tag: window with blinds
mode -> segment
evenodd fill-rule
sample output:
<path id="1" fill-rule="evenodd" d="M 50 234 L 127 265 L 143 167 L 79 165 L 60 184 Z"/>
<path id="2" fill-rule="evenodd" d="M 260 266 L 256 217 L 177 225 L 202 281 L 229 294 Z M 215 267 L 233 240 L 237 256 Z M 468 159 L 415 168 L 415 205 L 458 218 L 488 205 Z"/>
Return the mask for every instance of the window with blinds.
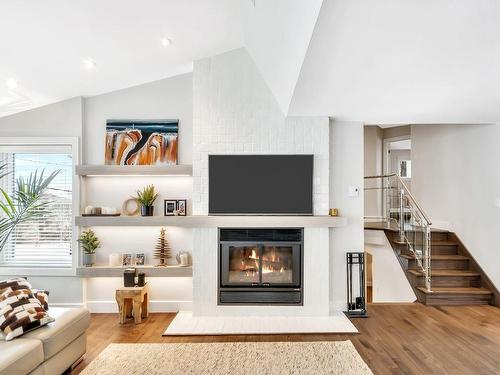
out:
<path id="1" fill-rule="evenodd" d="M 7 267 L 30 267 L 63 268 L 72 266 L 72 168 L 73 164 L 71 146 L 11 146 L 0 146 L 0 164 L 6 164 L 9 174 L 0 180 L 0 185 L 11 195 L 15 188 L 15 181 L 20 177 L 27 177 L 36 171 L 47 176 L 54 171 L 60 171 L 46 190 L 42 199 L 49 202 L 44 215 L 19 225 L 15 228 L 3 250 L 0 254 L 0 266 Z"/>

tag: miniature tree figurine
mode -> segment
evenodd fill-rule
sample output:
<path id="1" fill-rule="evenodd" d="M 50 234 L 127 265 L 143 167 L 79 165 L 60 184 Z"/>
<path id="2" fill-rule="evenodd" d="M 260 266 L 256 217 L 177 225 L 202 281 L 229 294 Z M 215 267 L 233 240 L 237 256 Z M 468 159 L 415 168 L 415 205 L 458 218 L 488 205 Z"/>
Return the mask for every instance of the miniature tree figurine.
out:
<path id="1" fill-rule="evenodd" d="M 170 246 L 166 237 L 166 230 L 162 227 L 157 243 L 155 247 L 154 256 L 155 259 L 159 259 L 159 263 L 160 262 L 157 266 L 161 266 L 163 267 L 167 266 L 166 261 L 167 259 L 172 258 L 171 250 Z"/>

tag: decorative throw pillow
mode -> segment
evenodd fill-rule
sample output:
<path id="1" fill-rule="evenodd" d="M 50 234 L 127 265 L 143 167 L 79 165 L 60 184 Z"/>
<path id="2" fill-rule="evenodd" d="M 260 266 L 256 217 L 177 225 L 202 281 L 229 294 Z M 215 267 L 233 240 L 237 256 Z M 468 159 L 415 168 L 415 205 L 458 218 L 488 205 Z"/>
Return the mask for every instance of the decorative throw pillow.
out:
<path id="1" fill-rule="evenodd" d="M 32 289 L 32 292 L 35 298 L 37 298 L 40 302 L 43 308 L 47 311 L 49 310 L 48 298 L 49 296 L 49 291 L 45 290 Z"/>
<path id="2" fill-rule="evenodd" d="M 31 290 L 31 286 L 25 279 L 12 279 L 0 282 L 0 330 L 5 336 L 5 340 L 9 341 L 27 332 L 45 325 L 55 320 L 47 314 L 40 301 L 36 298 Z"/>

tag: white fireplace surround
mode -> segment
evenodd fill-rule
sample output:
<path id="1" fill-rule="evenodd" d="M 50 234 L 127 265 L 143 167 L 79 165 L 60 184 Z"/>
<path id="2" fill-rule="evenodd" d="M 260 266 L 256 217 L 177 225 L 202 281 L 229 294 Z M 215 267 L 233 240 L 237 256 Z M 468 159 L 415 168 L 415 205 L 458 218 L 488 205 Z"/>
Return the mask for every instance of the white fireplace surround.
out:
<path id="1" fill-rule="evenodd" d="M 304 301 L 303 306 L 252 306 L 244 305 L 222 306 L 217 304 L 218 276 L 218 228 L 204 228 L 202 229 L 194 229 L 193 274 L 193 316 L 324 316 L 328 316 L 330 312 L 329 299 L 329 228 L 304 228 L 304 237 L 303 262 L 304 267 L 303 282 L 303 295 Z"/>
<path id="2" fill-rule="evenodd" d="M 283 115 L 277 102 L 245 49 L 240 49 L 195 62 L 193 74 L 193 214 L 198 215 L 208 215 L 208 154 L 314 154 L 313 200 L 313 211 L 315 215 L 327 215 L 329 202 L 329 119 L 325 117 L 287 117 Z M 327 316 L 329 312 L 330 263 L 329 259 L 330 233 L 328 228 L 305 227 L 304 232 L 304 243 L 303 306 L 218 306 L 217 301 L 218 228 L 193 229 L 193 316 L 250 315 Z"/>

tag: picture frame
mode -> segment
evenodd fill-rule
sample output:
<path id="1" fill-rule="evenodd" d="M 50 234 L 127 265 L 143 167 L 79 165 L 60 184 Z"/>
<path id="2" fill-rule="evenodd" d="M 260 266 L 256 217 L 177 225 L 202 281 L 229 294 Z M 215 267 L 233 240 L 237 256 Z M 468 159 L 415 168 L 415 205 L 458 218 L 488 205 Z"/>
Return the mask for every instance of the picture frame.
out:
<path id="1" fill-rule="evenodd" d="M 136 253 L 135 256 L 135 265 L 137 265 L 141 266 L 145 265 L 145 253 Z"/>
<path id="2" fill-rule="evenodd" d="M 176 208 L 178 216 L 186 216 L 187 214 L 187 200 L 185 199 L 181 200 L 177 200 L 176 203 Z"/>
<path id="3" fill-rule="evenodd" d="M 177 209 L 177 201 L 175 200 L 164 200 L 164 216 L 174 216 Z"/>
<path id="4" fill-rule="evenodd" d="M 126 253 L 122 254 L 122 266 L 131 266 L 132 264 L 132 260 L 133 254 L 129 253 Z"/>

